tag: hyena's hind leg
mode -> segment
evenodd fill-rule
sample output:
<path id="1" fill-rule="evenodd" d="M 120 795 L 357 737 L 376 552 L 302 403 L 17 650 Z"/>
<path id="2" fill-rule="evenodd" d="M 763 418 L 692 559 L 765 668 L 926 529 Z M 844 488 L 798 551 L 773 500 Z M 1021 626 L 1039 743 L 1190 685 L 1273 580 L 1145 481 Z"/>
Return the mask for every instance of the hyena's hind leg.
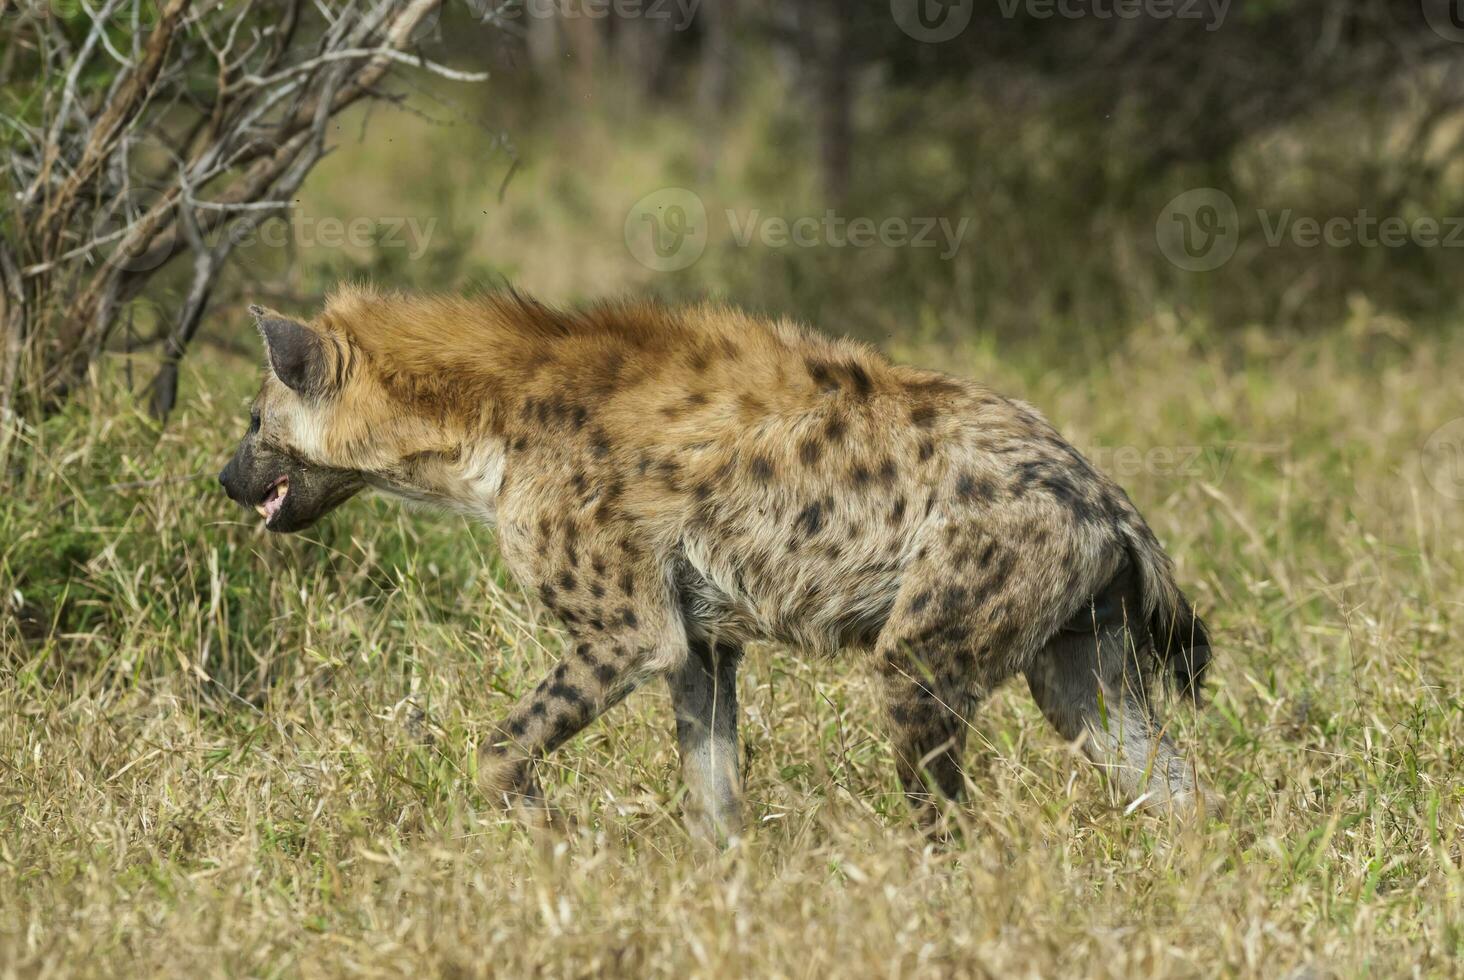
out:
<path id="1" fill-rule="evenodd" d="M 1055 612 L 1069 596 L 1074 554 L 1062 537 L 1035 523 L 1029 511 L 1006 516 L 989 507 L 977 522 L 964 510 L 936 529 L 903 574 L 899 594 L 876 647 L 902 781 L 915 810 L 924 817 L 936 798 L 928 791 L 932 787 L 947 799 L 959 799 L 965 780 L 960 762 L 971 713 L 988 692 L 1029 664 L 1058 623 Z M 957 496 L 989 501 L 994 493 L 974 478 L 957 481 Z"/>
<path id="2" fill-rule="evenodd" d="M 688 831 L 696 838 L 717 845 L 729 843 L 740 835 L 743 827 L 736 677 L 742 650 L 731 644 L 692 640 L 686 661 L 666 675 L 675 715 L 683 781 L 685 787 L 684 816 Z"/>
<path id="3" fill-rule="evenodd" d="M 900 782 L 918 822 L 929 827 L 938 824 L 943 801 L 959 801 L 965 793 L 963 758 L 970 716 L 985 693 L 975 666 L 966 606 L 958 600 L 959 587 L 941 587 L 930 577 L 917 572 L 904 583 L 892 614 L 881 631 L 874 653 Z"/>
<path id="4" fill-rule="evenodd" d="M 1152 676 L 1157 667 L 1147 630 L 1138 627 L 1139 600 L 1132 568 L 1124 568 L 1095 599 L 1091 609 L 1085 609 L 1051 638 L 1025 672 L 1032 695 L 1048 721 L 1069 741 L 1079 741 L 1086 756 L 1112 779 L 1126 799 L 1144 805 L 1170 807 L 1177 813 L 1201 814 L 1210 804 L 1191 767 L 1157 720 L 1149 694 Z"/>

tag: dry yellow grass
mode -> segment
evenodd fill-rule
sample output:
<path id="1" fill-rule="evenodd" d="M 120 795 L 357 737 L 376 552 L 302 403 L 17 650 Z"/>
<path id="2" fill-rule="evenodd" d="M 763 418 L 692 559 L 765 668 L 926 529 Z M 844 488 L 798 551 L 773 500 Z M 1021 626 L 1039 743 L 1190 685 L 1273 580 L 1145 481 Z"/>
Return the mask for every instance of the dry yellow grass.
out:
<path id="1" fill-rule="evenodd" d="M 977 721 L 965 843 L 932 850 L 907 826 L 867 681 L 857 664 L 805 663 L 788 650 L 757 651 L 744 673 L 748 782 L 755 832 L 722 857 L 696 852 L 678 828 L 672 727 L 664 692 L 649 688 L 558 754 L 546 772 L 551 794 L 578 817 L 577 835 L 544 845 L 502 821 L 474 794 L 470 771 L 474 739 L 545 668 L 561 636 L 493 562 L 490 532 L 379 502 L 354 502 L 306 539 L 268 538 L 224 500 L 211 476 L 241 427 L 253 366 L 211 354 L 194 364 L 196 396 L 161 435 L 118 399 L 102 396 L 25 435 L 32 461 L 9 475 L 0 505 L 0 865 L 0 976 L 686 975 L 705 976 L 1448 976 L 1460 973 L 1464 738 L 1459 635 L 1464 483 L 1422 450 L 1431 432 L 1457 414 L 1464 342 L 1420 336 L 1364 310 L 1329 338 L 1282 344 L 1259 333 L 1222 342 L 1170 321 L 1146 325 L 1104 359 L 1055 373 L 1023 353 L 902 351 L 1025 394 L 1123 481 L 1168 545 L 1218 637 L 1213 703 L 1199 714 L 1171 706 L 1181 739 L 1228 802 L 1226 818 L 1191 832 L 1117 807 L 1100 778 L 1049 732 L 1020 688 L 1004 689 Z"/>

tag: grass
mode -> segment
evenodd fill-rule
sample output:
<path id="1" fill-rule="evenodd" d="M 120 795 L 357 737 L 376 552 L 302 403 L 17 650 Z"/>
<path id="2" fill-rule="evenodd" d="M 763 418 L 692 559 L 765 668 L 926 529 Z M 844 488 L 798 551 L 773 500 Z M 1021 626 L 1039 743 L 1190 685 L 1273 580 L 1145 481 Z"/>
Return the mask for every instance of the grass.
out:
<path id="1" fill-rule="evenodd" d="M 491 531 L 375 500 L 356 500 L 306 537 L 272 538 L 222 496 L 212 478 L 243 428 L 254 360 L 209 350 L 190 362 L 189 399 L 161 432 L 107 384 L 34 431 L 0 502 L 0 976 L 673 975 L 726 976 L 1448 976 L 1460 971 L 1464 725 L 1458 621 L 1464 596 L 1458 475 L 1421 452 L 1431 432 L 1456 414 L 1464 339 L 1421 333 L 1360 306 L 1338 330 L 1286 342 L 1260 331 L 1217 337 L 1195 324 L 1161 316 L 1093 357 L 1054 357 L 1037 345 L 891 346 L 898 356 L 979 377 L 1040 404 L 1071 438 L 1119 476 L 1170 548 L 1219 638 L 1212 702 L 1201 712 L 1169 707 L 1180 738 L 1228 804 L 1224 818 L 1190 831 L 1123 809 L 1100 778 L 1044 726 L 1023 689 L 1005 688 L 976 720 L 966 841 L 950 850 L 929 849 L 907 824 L 867 678 L 857 663 L 807 662 L 790 650 L 758 650 L 741 680 L 753 834 L 733 853 L 700 854 L 680 832 L 672 725 L 664 691 L 649 687 L 559 753 L 544 770 L 551 794 L 579 820 L 575 836 L 543 845 L 499 818 L 472 789 L 472 748 L 489 723 L 550 664 L 564 636 L 496 563 Z"/>

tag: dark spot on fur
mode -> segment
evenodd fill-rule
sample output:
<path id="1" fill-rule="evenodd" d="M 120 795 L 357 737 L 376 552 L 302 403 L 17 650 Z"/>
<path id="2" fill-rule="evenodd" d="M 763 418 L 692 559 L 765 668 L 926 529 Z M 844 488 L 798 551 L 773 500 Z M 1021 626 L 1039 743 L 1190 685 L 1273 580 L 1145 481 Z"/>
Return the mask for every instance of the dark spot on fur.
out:
<path id="1" fill-rule="evenodd" d="M 624 625 L 629 628 L 636 628 L 638 625 L 638 618 L 633 610 L 627 606 L 621 609 L 621 618 Z"/>
<path id="2" fill-rule="evenodd" d="M 568 572 L 563 572 L 559 579 L 559 586 L 566 591 L 573 591 L 577 584 L 574 576 Z"/>
<path id="3" fill-rule="evenodd" d="M 755 418 L 766 412 L 767 406 L 760 398 L 748 393 L 743 393 L 738 395 L 738 404 L 739 410 L 743 415 Z"/>
<path id="4" fill-rule="evenodd" d="M 608 455 L 611 449 L 611 443 L 608 434 L 601 428 L 596 427 L 590 434 L 590 447 L 592 452 L 596 457 L 603 458 Z"/>
<path id="5" fill-rule="evenodd" d="M 902 728 L 909 728 L 917 726 L 922 721 L 925 711 L 924 705 L 917 708 L 910 708 L 898 703 L 890 706 L 889 711 L 891 720 L 898 726 Z"/>
<path id="6" fill-rule="evenodd" d="M 937 412 L 934 406 L 927 403 L 912 408 L 910 412 L 910 420 L 912 424 L 920 428 L 928 428 L 933 424 L 937 416 Z"/>
<path id="7" fill-rule="evenodd" d="M 812 439 L 807 439 L 800 445 L 799 454 L 800 460 L 804 465 L 811 466 L 817 463 L 821 456 L 822 452 L 822 447 L 818 442 Z"/>
<path id="8" fill-rule="evenodd" d="M 872 393 L 872 382 L 868 374 L 862 365 L 856 362 L 850 362 L 846 368 L 856 395 L 861 399 L 867 399 Z"/>
<path id="9" fill-rule="evenodd" d="M 906 388 L 911 394 L 919 396 L 937 396 L 958 394 L 962 392 L 962 386 L 954 381 L 938 378 L 930 378 L 925 380 L 907 383 Z"/>
<path id="10" fill-rule="evenodd" d="M 919 462 L 926 462 L 934 455 L 935 449 L 935 445 L 933 441 L 929 439 L 924 439 L 919 445 L 917 453 Z"/>
<path id="11" fill-rule="evenodd" d="M 899 524 L 903 519 L 906 509 L 906 500 L 903 496 L 899 496 L 896 500 L 892 508 L 889 519 L 891 524 Z"/>
<path id="12" fill-rule="evenodd" d="M 822 505 L 821 501 L 815 501 L 804 508 L 797 516 L 794 521 L 794 528 L 803 530 L 809 538 L 818 533 L 822 525 Z"/>
<path id="13" fill-rule="evenodd" d="M 986 476 L 976 477 L 969 473 L 959 476 L 956 485 L 956 493 L 958 498 L 967 503 L 988 503 L 996 496 L 996 487 L 992 480 Z"/>
<path id="14" fill-rule="evenodd" d="M 749 465 L 749 471 L 754 478 L 761 482 L 768 482 L 772 477 L 774 472 L 772 464 L 767 458 L 760 456 L 754 456 Z"/>
<path id="15" fill-rule="evenodd" d="M 825 438 L 830 442 L 836 442 L 841 441 L 846 432 L 846 424 L 842 418 L 836 416 L 829 419 L 825 427 Z"/>
<path id="16" fill-rule="evenodd" d="M 581 690 L 572 685 L 558 682 L 550 686 L 548 693 L 552 697 L 575 706 L 583 706 L 586 702 Z"/>
<path id="17" fill-rule="evenodd" d="M 575 718 L 568 715 L 564 715 L 556 719 L 553 729 L 548 740 L 550 745 L 556 746 L 574 735 L 580 726 Z"/>
<path id="18" fill-rule="evenodd" d="M 829 365 L 823 362 L 810 359 L 805 361 L 805 366 L 811 379 L 822 391 L 829 393 L 839 391 L 839 384 L 833 376 Z"/>

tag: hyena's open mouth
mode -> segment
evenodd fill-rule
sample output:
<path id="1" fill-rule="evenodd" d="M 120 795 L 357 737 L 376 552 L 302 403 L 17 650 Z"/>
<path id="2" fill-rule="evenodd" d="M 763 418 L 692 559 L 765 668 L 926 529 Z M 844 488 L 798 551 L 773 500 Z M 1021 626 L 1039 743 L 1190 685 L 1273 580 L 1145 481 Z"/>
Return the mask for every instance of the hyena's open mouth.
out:
<path id="1" fill-rule="evenodd" d="M 255 505 L 255 509 L 265 520 L 267 526 L 283 506 L 289 489 L 289 481 L 288 476 L 280 476 L 270 487 L 260 502 Z"/>

